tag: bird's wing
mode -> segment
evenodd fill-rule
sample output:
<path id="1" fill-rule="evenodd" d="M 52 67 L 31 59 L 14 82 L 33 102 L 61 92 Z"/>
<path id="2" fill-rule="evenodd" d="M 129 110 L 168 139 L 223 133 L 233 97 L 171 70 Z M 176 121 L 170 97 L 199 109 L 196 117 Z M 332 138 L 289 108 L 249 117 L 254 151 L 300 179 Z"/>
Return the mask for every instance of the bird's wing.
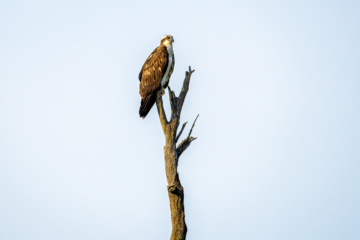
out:
<path id="1" fill-rule="evenodd" d="M 139 75 L 140 85 L 140 89 L 139 91 L 142 98 L 150 94 L 159 89 L 161 85 L 161 81 L 166 71 L 168 64 L 168 52 L 165 46 L 161 45 L 154 50 L 147 59 L 144 64 L 141 70 Z"/>

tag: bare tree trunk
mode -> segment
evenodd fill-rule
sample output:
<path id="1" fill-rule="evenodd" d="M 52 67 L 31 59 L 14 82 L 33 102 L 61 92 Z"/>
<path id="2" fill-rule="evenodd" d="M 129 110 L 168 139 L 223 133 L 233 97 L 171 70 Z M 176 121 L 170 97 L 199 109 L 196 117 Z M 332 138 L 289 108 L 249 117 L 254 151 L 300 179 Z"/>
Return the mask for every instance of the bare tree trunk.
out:
<path id="1" fill-rule="evenodd" d="M 196 121 L 197 117 L 194 122 L 187 137 L 177 146 L 176 145 L 184 129 L 187 122 L 183 124 L 183 125 L 178 135 L 177 130 L 180 123 L 180 117 L 182 108 L 189 86 L 191 75 L 195 70 L 191 70 L 191 66 L 186 73 L 182 89 L 178 97 L 176 97 L 174 92 L 168 86 L 171 109 L 171 117 L 170 121 L 167 120 L 163 105 L 161 93 L 158 95 L 156 103 L 162 128 L 164 133 L 166 142 L 164 148 L 165 167 L 168 186 L 168 192 L 170 204 L 172 228 L 172 232 L 170 240 L 181 240 L 186 239 L 187 227 L 185 222 L 184 201 L 184 191 L 180 181 L 178 172 L 177 171 L 179 157 L 182 154 L 195 138 L 191 136 L 191 133 Z"/>

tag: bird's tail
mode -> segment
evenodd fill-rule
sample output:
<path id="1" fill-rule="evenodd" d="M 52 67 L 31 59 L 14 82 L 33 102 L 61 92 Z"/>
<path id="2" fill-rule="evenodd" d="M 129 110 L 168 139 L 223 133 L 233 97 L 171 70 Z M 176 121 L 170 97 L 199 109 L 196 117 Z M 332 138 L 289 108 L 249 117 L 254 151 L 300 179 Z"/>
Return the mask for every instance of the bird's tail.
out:
<path id="1" fill-rule="evenodd" d="M 142 97 L 140 109 L 139 110 L 139 114 L 141 118 L 145 118 L 153 106 L 156 101 L 156 92 L 153 92 L 147 96 L 143 98 Z"/>

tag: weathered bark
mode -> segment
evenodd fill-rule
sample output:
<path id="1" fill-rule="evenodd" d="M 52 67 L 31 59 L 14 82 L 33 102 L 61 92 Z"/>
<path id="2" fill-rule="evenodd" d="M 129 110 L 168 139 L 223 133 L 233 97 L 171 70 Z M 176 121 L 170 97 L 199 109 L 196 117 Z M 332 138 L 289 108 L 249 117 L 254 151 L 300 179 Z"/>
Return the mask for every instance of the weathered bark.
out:
<path id="1" fill-rule="evenodd" d="M 186 73 L 182 89 L 178 97 L 176 97 L 174 92 L 168 86 L 171 109 L 171 116 L 170 121 L 167 120 L 165 111 L 163 106 L 162 95 L 158 94 L 156 103 L 163 132 L 164 132 L 165 138 L 164 154 L 166 175 L 168 184 L 168 192 L 170 204 L 172 228 L 172 232 L 170 240 L 181 240 L 186 239 L 187 227 L 185 222 L 184 201 L 184 191 L 180 181 L 178 172 L 177 171 L 178 163 L 180 155 L 182 154 L 195 138 L 191 136 L 191 133 L 196 121 L 197 116 L 187 137 L 176 147 L 176 144 L 185 127 L 186 123 L 184 123 L 178 135 L 177 136 L 177 131 L 180 121 L 181 110 L 187 93 L 188 92 L 191 75 L 195 70 L 191 70 L 191 66 Z"/>

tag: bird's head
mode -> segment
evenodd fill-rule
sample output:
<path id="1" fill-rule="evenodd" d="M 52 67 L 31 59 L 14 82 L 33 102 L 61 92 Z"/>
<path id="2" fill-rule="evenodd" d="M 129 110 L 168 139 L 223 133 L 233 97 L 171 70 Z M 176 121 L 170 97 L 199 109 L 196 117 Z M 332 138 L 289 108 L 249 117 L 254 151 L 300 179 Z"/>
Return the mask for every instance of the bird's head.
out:
<path id="1" fill-rule="evenodd" d="M 167 46 L 174 42 L 174 40 L 173 36 L 169 35 L 165 35 L 161 40 L 161 44 L 167 45 Z"/>

